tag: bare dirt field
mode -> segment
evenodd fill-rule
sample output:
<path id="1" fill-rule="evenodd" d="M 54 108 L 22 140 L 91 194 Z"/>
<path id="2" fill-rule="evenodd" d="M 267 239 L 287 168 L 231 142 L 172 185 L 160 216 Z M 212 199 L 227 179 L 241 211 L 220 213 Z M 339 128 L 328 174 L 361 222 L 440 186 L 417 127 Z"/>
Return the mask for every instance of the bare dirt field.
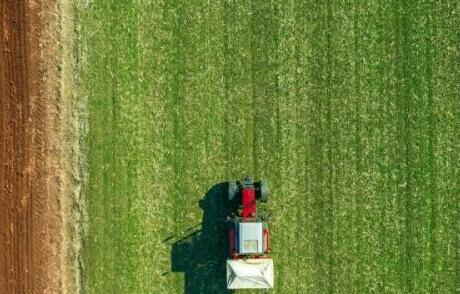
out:
<path id="1" fill-rule="evenodd" d="M 32 0 L 1 0 L 0 5 L 0 160 L 1 165 L 0 172 L 0 293 L 51 293 L 62 292 L 61 269 L 61 243 L 62 237 L 59 192 L 59 178 L 51 165 L 58 163 L 57 148 L 52 139 L 56 130 L 53 126 L 53 106 L 47 89 L 52 83 L 46 81 L 47 64 L 41 61 L 48 47 L 39 42 L 44 33 L 42 23 L 46 20 L 42 10 L 45 4 Z"/>

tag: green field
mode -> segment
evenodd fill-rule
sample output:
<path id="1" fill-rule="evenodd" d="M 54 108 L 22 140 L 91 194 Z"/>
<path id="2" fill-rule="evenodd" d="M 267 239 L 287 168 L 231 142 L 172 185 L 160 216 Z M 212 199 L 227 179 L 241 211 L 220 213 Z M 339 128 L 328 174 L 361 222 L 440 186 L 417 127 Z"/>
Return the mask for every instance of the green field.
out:
<path id="1" fill-rule="evenodd" d="M 260 208 L 271 213 L 272 255 L 275 262 L 276 285 L 272 293 L 455 293 L 460 291 L 460 28 L 459 5 L 456 1 L 300 1 L 129 1 L 91 0 L 80 10 L 81 95 L 88 98 L 88 133 L 85 139 L 87 168 L 83 285 L 87 293 L 225 293 L 224 264 L 227 247 L 220 212 L 224 210 L 220 182 L 248 175 L 268 180 L 272 192 L 269 204 Z"/>

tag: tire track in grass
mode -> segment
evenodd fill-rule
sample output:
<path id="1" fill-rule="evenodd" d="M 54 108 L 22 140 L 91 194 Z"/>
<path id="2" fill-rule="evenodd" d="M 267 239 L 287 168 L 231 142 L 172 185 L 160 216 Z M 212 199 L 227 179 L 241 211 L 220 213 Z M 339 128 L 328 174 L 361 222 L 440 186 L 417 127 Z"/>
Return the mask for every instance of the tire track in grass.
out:
<path id="1" fill-rule="evenodd" d="M 435 267 L 435 257 L 436 241 L 435 237 L 437 201 L 437 178 L 435 154 L 435 147 L 437 144 L 437 113 L 434 102 L 433 81 L 433 64 L 435 56 L 436 47 L 433 41 L 434 35 L 436 28 L 435 20 L 432 20 L 433 14 L 433 7 L 430 5 L 428 9 L 430 11 L 425 15 L 426 19 L 427 32 L 428 36 L 425 37 L 425 50 L 424 54 L 425 60 L 425 73 L 426 95 L 428 100 L 427 105 L 428 124 L 427 145 L 428 160 L 427 161 L 427 172 L 429 176 L 426 192 L 428 194 L 427 207 L 429 211 L 427 214 L 428 229 L 424 249 L 424 261 L 423 259 L 424 276 L 427 277 L 425 281 L 425 291 L 431 292 L 435 292 L 433 270 Z"/>
<path id="2" fill-rule="evenodd" d="M 335 61 L 334 55 L 335 51 L 333 44 L 335 31 L 333 25 L 334 13 L 332 1 L 327 1 L 325 5 L 326 21 L 325 19 L 326 39 L 326 61 L 325 100 L 325 129 L 326 135 L 325 142 L 326 148 L 325 152 L 326 160 L 326 181 L 323 186 L 325 187 L 325 202 L 325 206 L 326 210 L 325 215 L 325 225 L 327 234 L 326 253 L 327 270 L 326 271 L 328 278 L 327 292 L 331 293 L 335 292 L 335 284 L 336 280 L 335 267 L 336 263 L 335 256 L 337 248 L 334 238 L 335 225 L 334 218 L 334 191 L 335 181 L 334 166 L 335 162 L 334 153 L 334 141 L 336 134 L 332 126 L 333 99 L 335 84 L 335 71 L 334 67 Z"/>
<path id="3" fill-rule="evenodd" d="M 183 134 L 183 161 L 188 164 L 184 167 L 184 173 L 181 180 L 184 185 L 184 198 L 182 211 L 183 215 L 181 219 L 183 227 L 191 223 L 195 219 L 195 215 L 200 209 L 195 206 L 198 200 L 207 189 L 205 181 L 206 177 L 206 168 L 211 162 L 206 162 L 206 146 L 208 125 L 206 122 L 209 118 L 209 111 L 213 106 L 206 103 L 205 98 L 206 92 L 210 90 L 206 85 L 206 43 L 204 37 L 202 24 L 205 19 L 203 6 L 199 4 L 184 5 L 184 26 L 183 30 L 186 37 L 184 40 L 184 55 L 187 57 L 182 65 L 184 68 L 184 78 L 183 82 L 185 91 L 183 97 L 183 111 L 182 122 L 184 127 Z M 194 211 L 189 208 L 194 208 L 199 210 Z"/>
<path id="4" fill-rule="evenodd" d="M 223 140 L 225 127 L 222 125 L 225 123 L 224 116 L 226 112 L 225 103 L 223 74 L 224 56 L 223 46 L 224 36 L 222 17 L 224 12 L 224 8 L 222 3 L 209 2 L 204 8 L 206 21 L 201 24 L 202 28 L 201 32 L 205 46 L 205 56 L 206 72 L 205 81 L 203 89 L 205 98 L 204 109 L 211 105 L 206 115 L 206 148 L 206 154 L 207 158 L 206 163 L 207 171 L 206 175 L 207 183 L 204 188 L 206 189 L 219 180 L 223 181 L 227 180 L 225 169 L 222 168 L 222 163 L 226 162 L 225 155 L 225 143 Z"/>
<path id="5" fill-rule="evenodd" d="M 438 122 L 442 122 L 442 117 L 441 110 L 443 102 L 439 103 L 444 95 L 437 93 L 433 84 L 435 80 L 434 72 L 437 69 L 432 66 L 442 62 L 436 59 L 440 57 L 439 52 L 444 50 L 438 48 L 439 44 L 435 40 L 439 25 L 438 23 L 443 17 L 436 14 L 436 10 L 432 3 L 425 3 L 431 7 L 425 7 L 425 20 L 420 23 L 426 23 L 426 31 L 424 31 L 424 67 L 418 75 L 424 76 L 424 87 L 426 90 L 423 96 L 427 99 L 424 118 L 427 122 L 426 128 L 427 132 L 424 140 L 427 157 L 424 170 L 427 175 L 426 187 L 424 192 L 429 196 L 427 203 L 426 221 L 425 244 L 424 248 L 423 265 L 424 273 L 420 278 L 428 277 L 421 282 L 425 285 L 424 290 L 432 292 L 439 288 L 436 284 L 436 273 L 439 266 L 438 243 L 436 235 L 439 219 L 443 212 L 439 214 L 438 205 L 443 196 L 438 188 L 439 176 L 444 169 L 440 169 L 440 163 L 437 157 L 436 147 L 442 135 L 443 131 L 437 128 Z M 445 48 L 442 44 L 439 48 Z M 442 38 L 445 38 L 444 31 Z M 443 67 L 443 71 L 447 68 Z"/>
<path id="6" fill-rule="evenodd" d="M 418 198 L 420 182 L 419 181 L 419 169 L 417 160 L 420 155 L 419 150 L 418 135 L 424 131 L 415 129 L 422 123 L 417 121 L 420 110 L 418 109 L 421 102 L 419 98 L 421 96 L 416 73 L 417 69 L 414 59 L 418 45 L 417 35 L 416 30 L 412 28 L 416 23 L 417 12 L 415 8 L 405 5 L 401 7 L 400 24 L 401 28 L 402 72 L 402 92 L 399 98 L 399 106 L 401 110 L 399 120 L 404 129 L 400 134 L 402 138 L 401 146 L 404 146 L 404 188 L 402 194 L 405 198 L 404 204 L 405 208 L 405 240 L 404 275 L 407 291 L 412 292 L 417 292 L 422 289 L 417 289 L 417 274 L 416 270 L 420 267 L 419 260 L 421 252 L 418 252 L 418 243 L 423 241 L 420 238 L 420 225 L 417 221 L 420 206 L 422 206 Z"/>
<path id="7" fill-rule="evenodd" d="M 180 221 L 184 187 L 182 180 L 184 167 L 183 154 L 184 149 L 183 140 L 183 124 L 182 120 L 183 114 L 184 85 L 185 65 L 186 60 L 185 55 L 186 36 L 184 22 L 184 7 L 186 4 L 179 1 L 171 1 L 166 4 L 164 13 L 168 24 L 166 28 L 169 32 L 172 35 L 167 44 L 169 50 L 168 54 L 167 65 L 168 78 L 167 83 L 166 109 L 167 109 L 170 129 L 168 131 L 166 142 L 166 146 L 169 150 L 166 163 L 169 171 L 166 181 L 168 184 L 168 195 L 170 195 L 172 204 L 171 212 L 174 217 L 174 221 L 169 224 L 169 234 L 174 235 L 182 230 Z M 185 279 L 184 275 L 173 275 L 172 280 L 173 288 L 177 290 L 184 288 Z"/>
<path id="8" fill-rule="evenodd" d="M 254 116 L 253 121 L 253 146 L 254 176 L 257 178 L 264 178 L 274 182 L 276 178 L 274 175 L 276 158 L 278 153 L 277 146 L 277 123 L 279 120 L 279 113 L 277 100 L 279 96 L 279 89 L 277 76 L 276 74 L 278 65 L 277 50 L 279 42 L 278 32 L 279 20 L 276 4 L 264 1 L 253 1 L 251 8 L 251 52 L 252 94 L 253 104 L 252 104 Z"/>
<path id="9" fill-rule="evenodd" d="M 321 137 L 322 129 L 321 118 L 323 110 L 321 103 L 323 96 L 321 89 L 321 77 L 323 73 L 322 58 L 323 47 L 322 40 L 322 29 L 323 23 L 320 22 L 322 17 L 320 8 L 316 5 L 311 7 L 313 24 L 313 36 L 315 36 L 311 51 L 311 60 L 310 69 L 312 73 L 310 78 L 313 86 L 310 93 L 311 97 L 311 107 L 308 113 L 311 119 L 309 126 L 310 140 L 306 154 L 315 159 L 308 163 L 308 168 L 315 178 L 315 182 L 312 182 L 309 188 L 312 196 L 311 209 L 313 220 L 310 235 L 312 239 L 314 256 L 313 255 L 312 266 L 314 270 L 314 279 L 315 283 L 313 286 L 316 292 L 325 292 L 325 287 L 323 279 L 325 275 L 324 271 L 321 267 L 323 251 L 325 249 L 322 243 L 321 228 L 319 223 L 323 221 L 322 216 L 322 207 L 320 206 L 323 196 L 321 188 L 323 177 L 323 172 L 322 167 L 323 165 Z"/>
<path id="10" fill-rule="evenodd" d="M 252 93 L 252 84 L 247 82 L 252 80 L 251 63 L 251 41 L 250 14 L 251 10 L 250 3 L 238 4 L 227 0 L 225 3 L 225 50 L 226 60 L 224 77 L 226 85 L 228 107 L 227 122 L 228 126 L 226 135 L 228 139 L 227 150 L 227 168 L 229 177 L 237 179 L 246 174 L 250 175 L 254 175 L 253 158 L 253 125 L 254 115 Z"/>
<path id="11" fill-rule="evenodd" d="M 399 288 L 409 293 L 413 291 L 412 270 L 412 233 L 410 223 L 412 216 L 412 203 L 411 199 L 412 191 L 412 182 L 410 168 L 410 156 L 411 152 L 409 127 L 410 128 L 409 114 L 410 108 L 410 85 L 408 81 L 410 68 L 409 32 L 410 26 L 408 18 L 410 12 L 404 4 L 395 3 L 395 9 L 394 7 L 396 21 L 395 25 L 396 41 L 396 61 L 400 67 L 396 70 L 397 86 L 397 91 L 396 100 L 398 112 L 397 113 L 398 136 L 397 140 L 398 176 L 398 187 L 397 194 L 399 198 L 397 204 L 400 209 L 399 214 L 403 221 L 403 228 L 399 236 L 400 253 L 399 264 Z"/>

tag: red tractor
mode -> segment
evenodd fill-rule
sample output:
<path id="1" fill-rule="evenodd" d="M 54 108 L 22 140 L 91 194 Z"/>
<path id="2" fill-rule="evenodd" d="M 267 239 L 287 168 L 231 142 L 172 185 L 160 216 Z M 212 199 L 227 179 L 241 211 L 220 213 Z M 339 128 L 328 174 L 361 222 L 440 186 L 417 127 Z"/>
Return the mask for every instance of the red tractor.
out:
<path id="1" fill-rule="evenodd" d="M 270 252 L 269 231 L 266 224 L 262 218 L 257 213 L 257 209 L 256 204 L 258 199 L 262 202 L 267 202 L 269 197 L 269 189 L 267 184 L 263 181 L 255 182 L 249 177 L 245 177 L 242 181 L 238 182 L 232 181 L 228 182 L 228 199 L 229 203 L 239 203 L 238 213 L 228 218 L 229 226 L 229 240 L 230 258 L 227 262 L 227 280 L 229 289 L 252 288 L 273 288 L 273 261 L 266 255 Z"/>

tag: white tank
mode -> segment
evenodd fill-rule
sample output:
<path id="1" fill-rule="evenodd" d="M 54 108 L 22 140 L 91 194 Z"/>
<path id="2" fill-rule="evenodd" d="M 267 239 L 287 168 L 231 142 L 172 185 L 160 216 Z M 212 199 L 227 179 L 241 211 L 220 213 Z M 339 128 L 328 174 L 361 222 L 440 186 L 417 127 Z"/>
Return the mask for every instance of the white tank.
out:
<path id="1" fill-rule="evenodd" d="M 235 260 L 229 259 L 227 261 L 227 289 L 236 289 L 273 288 L 274 284 L 274 267 L 272 259 L 264 258 L 258 259 L 239 259 Z"/>

